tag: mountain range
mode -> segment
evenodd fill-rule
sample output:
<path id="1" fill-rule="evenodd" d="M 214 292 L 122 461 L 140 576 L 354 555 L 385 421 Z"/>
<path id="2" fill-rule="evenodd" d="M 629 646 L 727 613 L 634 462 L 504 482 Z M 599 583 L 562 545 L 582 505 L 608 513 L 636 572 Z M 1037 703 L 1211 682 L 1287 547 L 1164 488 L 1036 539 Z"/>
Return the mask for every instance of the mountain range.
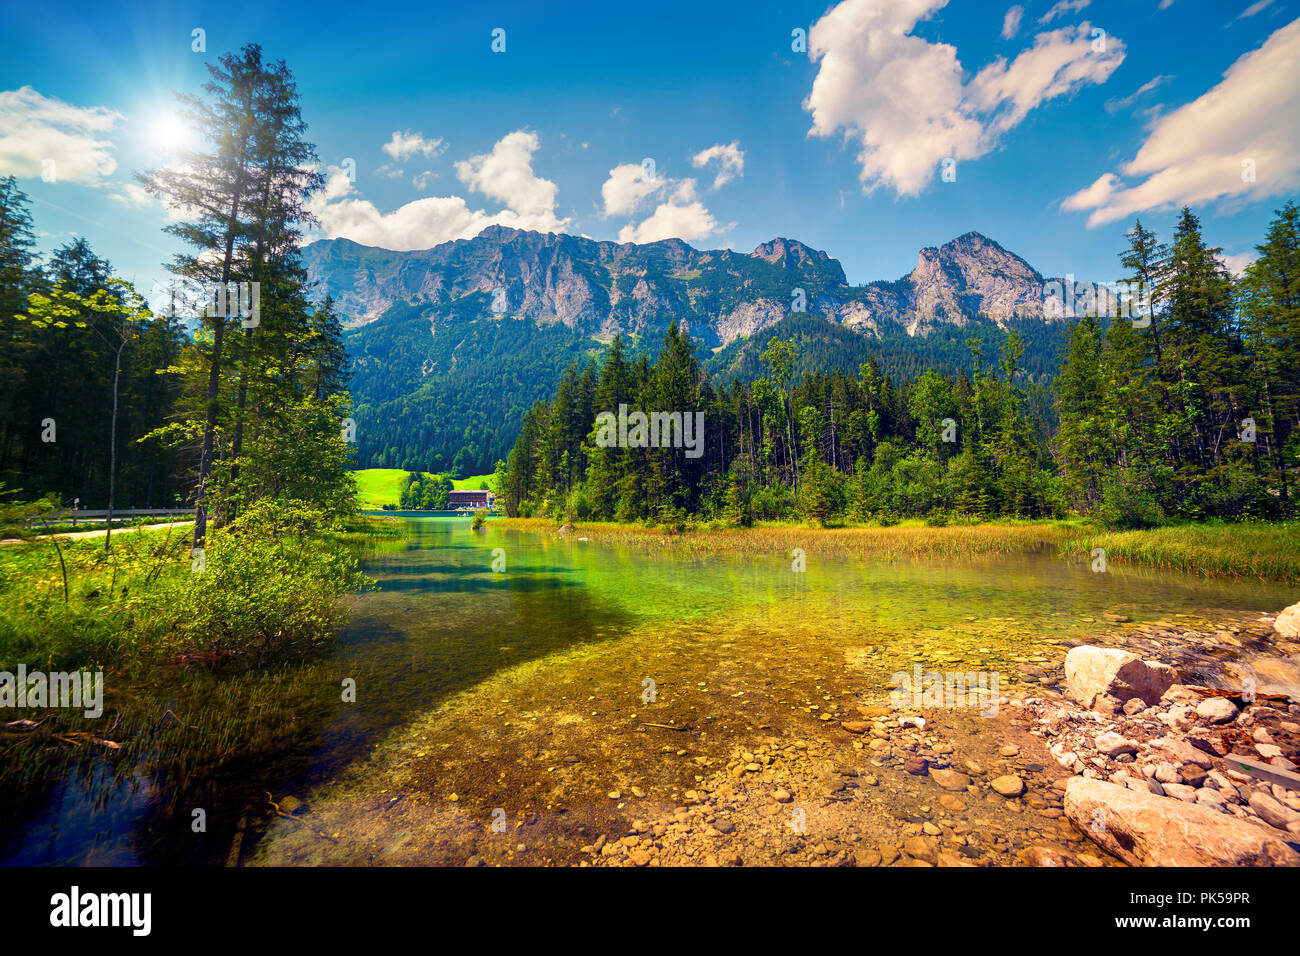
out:
<path id="1" fill-rule="evenodd" d="M 902 279 L 850 286 L 839 261 L 794 239 L 774 238 L 747 254 L 730 250 L 699 250 L 676 238 L 642 245 L 490 226 L 472 239 L 447 242 L 426 250 L 400 252 L 364 246 L 346 239 L 319 240 L 304 248 L 304 261 L 319 293 L 329 293 L 347 328 L 361 465 L 481 473 L 509 451 L 525 408 L 552 392 L 567 362 L 598 353 L 617 334 L 652 354 L 673 318 L 696 340 L 705 369 L 719 381 L 761 374 L 757 355 L 772 335 L 801 338 L 805 370 L 853 370 L 870 355 L 901 379 L 932 366 L 948 373 L 970 367 L 966 338 L 980 338 L 990 359 L 1007 331 L 1015 330 L 1027 341 L 1024 366 L 1032 383 L 1054 373 L 1065 318 L 1045 305 L 1044 289 L 1064 279 L 1046 279 L 1025 260 L 975 231 L 919 253 L 917 266 Z"/>

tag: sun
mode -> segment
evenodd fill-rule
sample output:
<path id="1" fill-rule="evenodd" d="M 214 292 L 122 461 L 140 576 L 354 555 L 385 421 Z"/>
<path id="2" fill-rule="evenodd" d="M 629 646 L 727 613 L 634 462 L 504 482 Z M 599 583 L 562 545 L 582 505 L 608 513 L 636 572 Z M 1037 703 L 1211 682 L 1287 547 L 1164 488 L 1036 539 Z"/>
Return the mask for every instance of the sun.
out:
<path id="1" fill-rule="evenodd" d="M 167 154 L 174 154 L 180 151 L 193 148 L 195 138 L 193 129 L 179 113 L 168 110 L 159 112 L 149 121 L 147 129 L 147 139 L 149 147 L 155 151 Z"/>

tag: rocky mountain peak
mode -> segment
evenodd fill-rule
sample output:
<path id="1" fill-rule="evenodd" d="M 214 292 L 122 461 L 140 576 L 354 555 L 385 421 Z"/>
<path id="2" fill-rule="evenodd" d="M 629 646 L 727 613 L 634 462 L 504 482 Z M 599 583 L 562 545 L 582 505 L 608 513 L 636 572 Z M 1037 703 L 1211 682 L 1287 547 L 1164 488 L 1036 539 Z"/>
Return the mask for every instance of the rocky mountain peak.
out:
<path id="1" fill-rule="evenodd" d="M 1000 324 L 1017 317 L 1041 316 L 1043 312 L 1043 278 L 1028 262 L 978 232 L 970 231 L 938 247 L 926 247 L 919 252 L 917 266 L 908 277 L 913 291 L 914 315 L 909 330 L 922 330 L 938 320 L 963 324 L 966 317 L 980 313 Z"/>
<path id="2" fill-rule="evenodd" d="M 505 242 L 517 237 L 525 235 L 525 231 L 497 224 L 493 224 L 486 227 L 473 238 L 497 242 Z"/>
<path id="3" fill-rule="evenodd" d="M 797 240 L 778 237 L 757 246 L 751 256 L 777 266 L 787 271 L 810 272 L 837 284 L 847 284 L 841 264 L 828 255 L 825 251 L 814 249 Z"/>

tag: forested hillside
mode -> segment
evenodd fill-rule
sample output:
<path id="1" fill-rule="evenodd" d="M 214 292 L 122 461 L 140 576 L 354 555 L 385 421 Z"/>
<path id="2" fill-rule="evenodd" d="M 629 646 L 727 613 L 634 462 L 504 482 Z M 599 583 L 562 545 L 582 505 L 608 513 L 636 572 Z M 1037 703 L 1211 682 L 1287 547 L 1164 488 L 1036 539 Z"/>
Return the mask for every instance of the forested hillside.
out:
<path id="1" fill-rule="evenodd" d="M 1026 343 L 1025 368 L 1029 381 L 1044 384 L 1054 373 L 1066 323 L 1047 308 L 1049 282 L 1019 257 L 976 232 L 919 252 L 915 270 L 898 280 L 850 286 L 838 261 L 793 239 L 773 239 L 746 255 L 732 250 L 698 250 L 677 239 L 645 244 L 600 242 L 580 237 L 490 227 L 477 236 L 414 252 L 391 252 L 340 239 L 313 243 L 304 258 L 320 294 L 331 295 L 346 324 L 357 326 L 349 334 L 361 466 L 472 473 L 491 470 L 513 443 L 527 406 L 552 393 L 567 362 L 598 353 L 619 333 L 630 352 L 654 354 L 670 321 L 689 334 L 702 366 L 720 383 L 751 379 L 760 372 L 759 355 L 771 337 L 799 340 L 801 371 L 854 370 L 870 356 L 900 381 L 931 367 L 948 374 L 974 371 L 966 337 L 978 337 L 993 354 L 1014 329 Z"/>
<path id="2" fill-rule="evenodd" d="M 1167 244 L 1136 222 L 1119 260 L 1129 276 L 1154 290 L 1146 309 L 1126 317 L 1084 316 L 1073 323 L 1051 391 L 1059 428 L 1035 408 L 1034 383 L 1024 370 L 1024 339 L 1009 332 L 996 354 L 979 335 L 967 338 L 972 371 L 944 374 L 931 368 L 912 378 L 893 376 L 873 355 L 853 373 L 822 367 L 825 338 L 804 353 L 809 337 L 772 338 L 759 354 L 763 375 L 722 385 L 711 378 L 684 331 L 670 326 L 655 362 L 631 358 L 621 339 L 613 343 L 599 364 L 570 365 L 553 397 L 530 408 L 508 463 L 505 496 L 511 513 L 677 523 L 696 517 L 740 523 L 800 515 L 820 522 L 925 516 L 933 520 L 1095 513 L 1115 525 L 1146 526 L 1169 517 L 1238 518 L 1292 515 L 1300 441 L 1300 211 L 1290 202 L 1278 213 L 1253 265 L 1236 281 L 1203 236 L 1198 218 L 1186 209 Z M 705 442 L 700 456 L 685 454 L 678 434 L 675 448 L 627 428 L 612 446 L 597 426 L 599 413 L 617 411 L 703 415 Z"/>

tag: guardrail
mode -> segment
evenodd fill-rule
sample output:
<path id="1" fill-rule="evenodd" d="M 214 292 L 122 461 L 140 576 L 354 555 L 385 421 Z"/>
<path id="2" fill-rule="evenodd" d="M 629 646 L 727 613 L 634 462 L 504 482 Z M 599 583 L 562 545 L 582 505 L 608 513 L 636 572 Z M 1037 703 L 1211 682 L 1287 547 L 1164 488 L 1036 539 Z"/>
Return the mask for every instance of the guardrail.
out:
<path id="1" fill-rule="evenodd" d="M 108 510 L 80 510 L 56 511 L 44 516 L 30 518 L 28 524 L 43 521 L 69 522 L 75 525 L 78 520 L 106 520 L 109 514 Z M 180 516 L 192 516 L 196 513 L 195 509 L 168 508 L 160 509 L 135 509 L 114 509 L 112 515 L 114 519 L 128 520 L 135 517 Z"/>

